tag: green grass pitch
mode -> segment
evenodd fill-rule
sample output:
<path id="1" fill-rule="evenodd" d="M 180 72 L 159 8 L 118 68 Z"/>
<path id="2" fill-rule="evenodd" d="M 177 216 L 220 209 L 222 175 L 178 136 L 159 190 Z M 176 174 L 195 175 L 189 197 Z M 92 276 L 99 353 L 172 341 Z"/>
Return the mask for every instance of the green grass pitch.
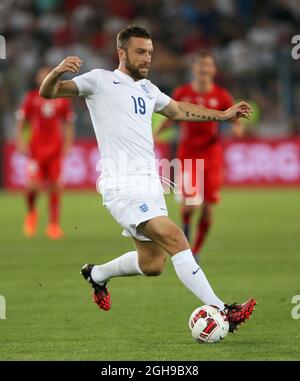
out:
<path id="1" fill-rule="evenodd" d="M 0 294 L 6 298 L 7 318 L 0 321 L 0 360 L 300 360 L 300 321 L 291 318 L 292 297 L 300 293 L 299 273 L 300 265 L 300 195 L 299 190 L 223 190 L 223 201 L 216 209 L 214 225 L 202 255 L 202 267 L 218 295 L 229 303 L 243 301 L 252 296 L 257 297 L 258 305 L 251 320 L 241 327 L 237 335 L 228 334 L 225 340 L 217 344 L 201 345 L 193 341 L 187 324 L 190 313 L 201 303 L 179 282 L 169 260 L 165 273 L 157 278 L 135 277 L 113 279 L 109 285 L 112 295 L 112 309 L 108 312 L 99 311 L 91 300 L 89 286 L 78 273 L 85 262 L 102 263 L 132 249 L 131 240 L 120 235 L 121 229 L 102 206 L 100 197 L 96 193 L 65 193 L 62 222 L 66 237 L 58 242 L 50 241 L 43 235 L 47 219 L 45 196 L 38 202 L 41 211 L 38 235 L 30 241 L 21 235 L 21 226 L 25 209 L 21 194 L 0 194 Z M 170 216 L 178 222 L 178 208 L 171 196 L 167 198 Z"/>

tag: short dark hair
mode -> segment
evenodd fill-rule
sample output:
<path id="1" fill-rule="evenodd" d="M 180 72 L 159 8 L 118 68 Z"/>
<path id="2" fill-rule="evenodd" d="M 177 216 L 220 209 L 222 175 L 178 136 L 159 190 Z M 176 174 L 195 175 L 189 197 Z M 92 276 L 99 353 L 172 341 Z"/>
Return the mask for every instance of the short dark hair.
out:
<path id="1" fill-rule="evenodd" d="M 197 51 L 196 50 L 195 57 L 195 61 L 197 61 L 199 59 L 205 58 L 207 57 L 211 57 L 214 61 L 216 65 L 217 63 L 217 61 L 215 55 L 209 50 L 205 49 L 201 49 Z"/>
<path id="2" fill-rule="evenodd" d="M 152 35 L 143 28 L 138 26 L 129 26 L 119 32 L 117 36 L 117 48 L 119 48 L 126 49 L 128 45 L 128 42 L 131 37 L 135 37 L 147 39 L 152 39 Z"/>

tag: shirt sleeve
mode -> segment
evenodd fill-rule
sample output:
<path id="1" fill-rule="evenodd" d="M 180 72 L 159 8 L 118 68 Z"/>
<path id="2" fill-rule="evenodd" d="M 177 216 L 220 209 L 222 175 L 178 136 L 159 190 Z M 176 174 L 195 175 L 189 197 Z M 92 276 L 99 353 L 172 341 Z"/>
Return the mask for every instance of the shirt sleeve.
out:
<path id="1" fill-rule="evenodd" d="M 100 84 L 101 76 L 101 70 L 99 69 L 94 69 L 94 70 L 73 78 L 73 80 L 76 84 L 79 92 L 79 96 L 88 97 L 95 95 L 98 91 L 98 89 Z"/>
<path id="2" fill-rule="evenodd" d="M 154 112 L 158 112 L 168 105 L 171 99 L 171 98 L 162 92 L 161 92 L 159 88 L 155 86 L 156 90 L 156 100 L 154 110 Z"/>

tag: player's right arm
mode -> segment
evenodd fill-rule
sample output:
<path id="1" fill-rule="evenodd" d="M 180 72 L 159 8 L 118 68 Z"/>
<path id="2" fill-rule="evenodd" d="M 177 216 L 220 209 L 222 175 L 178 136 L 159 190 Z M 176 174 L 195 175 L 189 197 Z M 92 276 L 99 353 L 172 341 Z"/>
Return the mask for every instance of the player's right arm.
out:
<path id="1" fill-rule="evenodd" d="M 47 75 L 42 84 L 40 88 L 39 93 L 43 98 L 50 99 L 66 97 L 74 97 L 80 95 L 76 84 L 73 80 L 67 80 L 63 81 L 59 80 L 64 73 L 69 72 L 75 74 L 79 71 L 82 64 L 82 60 L 76 56 L 68 56 L 56 67 Z"/>

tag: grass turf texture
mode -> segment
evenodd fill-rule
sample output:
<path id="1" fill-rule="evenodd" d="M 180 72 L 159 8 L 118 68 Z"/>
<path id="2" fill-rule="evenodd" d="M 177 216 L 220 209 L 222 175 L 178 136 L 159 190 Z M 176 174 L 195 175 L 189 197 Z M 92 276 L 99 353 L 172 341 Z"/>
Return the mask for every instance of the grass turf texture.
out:
<path id="1" fill-rule="evenodd" d="M 216 209 L 215 223 L 202 255 L 202 267 L 218 295 L 229 303 L 243 301 L 252 296 L 257 297 L 258 305 L 252 319 L 243 326 L 237 335 L 228 334 L 225 340 L 217 344 L 201 345 L 193 341 L 187 324 L 191 311 L 202 304 L 179 282 L 169 260 L 165 273 L 158 278 L 134 277 L 113 279 L 109 285 L 112 295 L 112 309 L 108 312 L 99 311 L 91 301 L 90 288 L 79 275 L 80 268 L 85 262 L 102 263 L 132 249 L 131 239 L 120 237 L 121 229 L 105 209 L 96 193 L 79 193 L 65 194 L 62 223 L 66 238 L 57 242 L 50 241 L 43 235 L 46 222 L 45 198 L 40 199 L 39 206 L 41 211 L 39 232 L 34 239 L 28 240 L 21 235 L 21 227 L 24 211 L 23 198 L 18 194 L 0 194 L 1 225 L 0 240 L 0 294 L 5 296 L 7 304 L 7 320 L 0 320 L 0 360 L 285 360 L 300 359 L 300 321 L 291 318 L 291 297 L 300 293 L 299 278 L 300 259 L 299 255 L 300 239 L 299 229 L 300 195 L 298 190 L 224 190 L 223 201 Z M 170 196 L 168 202 L 171 217 L 178 221 L 177 206 Z"/>

